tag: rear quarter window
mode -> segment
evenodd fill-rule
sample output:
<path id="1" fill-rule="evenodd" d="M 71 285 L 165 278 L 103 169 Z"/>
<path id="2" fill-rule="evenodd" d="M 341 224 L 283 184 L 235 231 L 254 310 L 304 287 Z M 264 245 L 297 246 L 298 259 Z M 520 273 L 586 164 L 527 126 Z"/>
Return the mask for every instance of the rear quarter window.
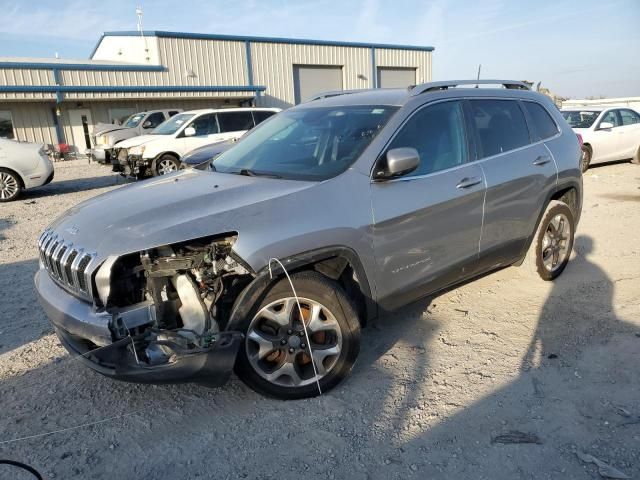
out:
<path id="1" fill-rule="evenodd" d="M 534 134 L 539 140 L 544 140 L 550 138 L 558 133 L 558 128 L 555 122 L 545 108 L 541 105 L 534 102 L 524 101 L 523 104 L 531 120 Z"/>
<path id="2" fill-rule="evenodd" d="M 507 152 L 529 144 L 530 140 L 529 133 L 524 114 L 516 100 L 470 100 L 473 124 L 475 128 L 479 145 L 479 159 Z"/>
<path id="3" fill-rule="evenodd" d="M 218 113 L 218 119 L 222 133 L 250 130 L 254 126 L 254 122 L 251 111 L 242 111 L 240 112 L 228 112 Z"/>

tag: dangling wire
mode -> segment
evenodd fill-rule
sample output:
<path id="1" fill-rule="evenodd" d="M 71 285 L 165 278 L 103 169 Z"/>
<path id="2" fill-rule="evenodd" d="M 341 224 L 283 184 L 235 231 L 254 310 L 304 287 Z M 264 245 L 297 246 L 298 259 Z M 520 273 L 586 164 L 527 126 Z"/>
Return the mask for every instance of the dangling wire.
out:
<path id="1" fill-rule="evenodd" d="M 314 358 L 313 355 L 310 339 L 304 317 L 302 309 L 294 286 L 290 277 L 285 267 L 279 259 L 275 258 L 270 258 L 268 267 L 269 269 L 270 278 L 273 279 L 272 266 L 271 267 L 272 262 L 277 262 L 281 266 L 288 281 L 291 287 L 294 296 L 296 300 L 297 305 L 302 322 L 306 340 L 309 348 L 309 356 L 310 356 L 314 374 L 319 394 L 322 395 L 322 392 Z"/>

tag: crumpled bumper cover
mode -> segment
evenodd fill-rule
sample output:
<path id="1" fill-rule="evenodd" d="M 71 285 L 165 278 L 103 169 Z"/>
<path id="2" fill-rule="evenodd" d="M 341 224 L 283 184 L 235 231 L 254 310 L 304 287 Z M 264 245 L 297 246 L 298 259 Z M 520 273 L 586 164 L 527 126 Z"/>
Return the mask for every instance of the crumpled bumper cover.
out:
<path id="1" fill-rule="evenodd" d="M 92 369 L 106 376 L 119 380 L 138 383 L 173 383 L 194 382 L 213 387 L 222 386 L 229 380 L 238 350 L 242 342 L 243 336 L 240 332 L 222 332 L 209 348 L 192 352 L 175 352 L 168 363 L 151 366 L 138 361 L 133 353 L 131 338 L 125 338 L 106 346 L 90 351 L 84 342 L 57 327 L 56 332 L 64 347 L 74 355 L 80 355 L 79 360 Z"/>
<path id="2" fill-rule="evenodd" d="M 88 303 L 78 299 L 66 292 L 53 282 L 46 271 L 39 270 L 34 277 L 39 300 L 63 345 L 73 355 L 80 355 L 79 360 L 92 369 L 104 375 L 120 380 L 141 383 L 169 383 L 196 382 L 210 386 L 220 386 L 227 382 L 232 372 L 236 356 L 244 336 L 239 332 L 222 332 L 216 335 L 214 340 L 208 348 L 185 350 L 175 347 L 168 362 L 154 365 L 150 365 L 139 361 L 131 347 L 133 340 L 129 337 L 113 342 L 109 325 L 111 318 L 109 314 L 97 312 Z"/>

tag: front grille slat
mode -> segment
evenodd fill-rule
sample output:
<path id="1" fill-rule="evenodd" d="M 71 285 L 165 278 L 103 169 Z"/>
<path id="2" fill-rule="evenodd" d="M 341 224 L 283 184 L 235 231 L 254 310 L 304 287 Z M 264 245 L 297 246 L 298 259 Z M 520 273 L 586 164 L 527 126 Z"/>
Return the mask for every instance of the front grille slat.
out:
<path id="1" fill-rule="evenodd" d="M 63 238 L 50 231 L 45 231 L 41 236 L 38 242 L 39 255 L 43 266 L 47 271 L 52 279 L 69 291 L 88 300 L 92 300 L 91 293 L 91 272 L 89 268 L 96 257 L 96 253 L 90 253 L 70 242 L 66 242 Z"/>

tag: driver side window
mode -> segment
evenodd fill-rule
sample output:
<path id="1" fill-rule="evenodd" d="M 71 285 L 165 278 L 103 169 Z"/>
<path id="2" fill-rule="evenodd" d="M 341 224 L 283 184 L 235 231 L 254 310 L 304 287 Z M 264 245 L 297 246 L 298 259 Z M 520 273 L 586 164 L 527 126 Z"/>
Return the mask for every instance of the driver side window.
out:
<path id="1" fill-rule="evenodd" d="M 219 133 L 218 122 L 217 124 L 216 114 L 206 114 L 200 116 L 194 120 L 189 126 L 194 128 L 196 132 L 195 136 L 204 136 Z"/>
<path id="2" fill-rule="evenodd" d="M 403 127 L 391 143 L 388 149 L 407 147 L 415 148 L 420 156 L 420 164 L 416 170 L 407 175 L 407 177 L 424 175 L 461 165 L 467 161 L 467 149 L 462 104 L 457 101 L 448 101 L 425 107 L 413 115 Z"/>
<path id="3" fill-rule="evenodd" d="M 621 126 L 618 117 L 617 110 L 611 110 L 604 115 L 601 121 L 601 123 L 606 122 L 610 123 L 615 127 Z"/>

